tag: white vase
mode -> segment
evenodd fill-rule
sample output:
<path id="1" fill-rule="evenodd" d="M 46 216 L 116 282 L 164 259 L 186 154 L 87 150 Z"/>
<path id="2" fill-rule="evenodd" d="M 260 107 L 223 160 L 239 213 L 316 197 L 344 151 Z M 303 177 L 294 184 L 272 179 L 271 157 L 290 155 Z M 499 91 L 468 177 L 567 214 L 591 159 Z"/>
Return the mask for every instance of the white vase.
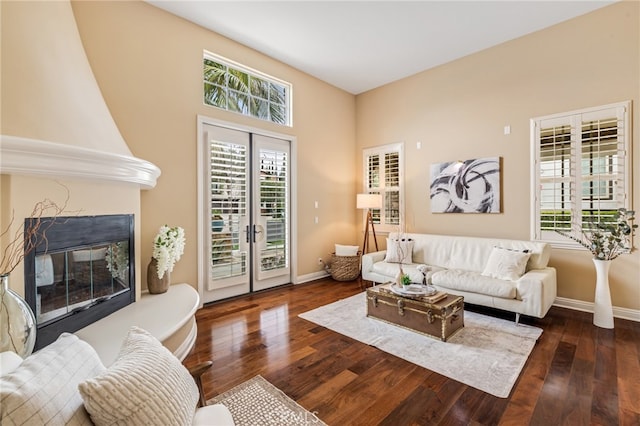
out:
<path id="1" fill-rule="evenodd" d="M 608 273 L 612 260 L 602 260 L 593 258 L 593 260 L 596 270 L 596 287 L 595 292 L 594 315 L 593 321 L 594 325 L 602 328 L 613 329 L 614 325 L 612 305 L 609 286 Z"/>

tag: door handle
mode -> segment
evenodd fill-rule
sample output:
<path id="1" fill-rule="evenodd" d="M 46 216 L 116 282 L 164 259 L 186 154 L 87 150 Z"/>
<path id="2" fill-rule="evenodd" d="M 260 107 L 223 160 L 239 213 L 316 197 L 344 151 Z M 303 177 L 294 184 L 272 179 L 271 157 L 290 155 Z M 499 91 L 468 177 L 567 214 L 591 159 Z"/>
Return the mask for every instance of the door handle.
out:
<path id="1" fill-rule="evenodd" d="M 262 229 L 258 229 L 258 228 L 258 226 L 254 224 L 253 227 L 253 242 L 256 243 L 256 235 L 262 233 Z M 259 227 L 259 228 L 263 228 L 261 227 Z"/>

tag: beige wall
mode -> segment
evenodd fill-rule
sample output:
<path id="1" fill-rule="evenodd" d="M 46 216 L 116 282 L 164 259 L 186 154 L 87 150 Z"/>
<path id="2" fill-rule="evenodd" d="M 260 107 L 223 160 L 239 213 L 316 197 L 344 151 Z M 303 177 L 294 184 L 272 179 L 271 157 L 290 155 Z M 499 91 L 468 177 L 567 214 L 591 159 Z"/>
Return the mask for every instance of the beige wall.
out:
<path id="1" fill-rule="evenodd" d="M 640 35 L 639 30 L 640 2 L 621 2 L 539 32 L 529 35 L 385 86 L 358 96 L 356 100 L 356 125 L 358 154 L 365 147 L 403 141 L 406 149 L 406 197 L 407 227 L 409 231 L 459 235 L 490 236 L 523 239 L 530 238 L 530 213 L 531 209 L 529 120 L 534 117 L 631 99 L 633 103 L 632 119 L 633 123 L 633 170 L 640 170 Z M 502 214 L 431 214 L 428 200 L 429 168 L 431 163 L 491 156 L 502 156 L 502 188 L 503 210 Z M 595 272 L 588 252 L 556 249 L 550 263 L 558 269 L 558 296 L 589 302 L 594 300 Z M 640 251 L 616 259 L 609 275 L 613 305 L 624 308 L 640 309 Z M 637 209 L 640 192 L 636 171 L 633 198 Z M 355 162 L 360 186 L 362 166 L 359 160 Z M 504 125 L 511 125 L 511 135 L 503 135 Z M 416 150 L 416 141 L 422 141 L 422 150 Z"/>
<path id="2" fill-rule="evenodd" d="M 172 282 L 187 282 L 197 287 L 197 192 L 196 159 L 197 141 L 196 116 L 200 115 L 297 137 L 298 169 L 297 184 L 298 238 L 297 276 L 321 271 L 316 258 L 327 257 L 335 242 L 355 243 L 355 180 L 353 165 L 356 161 L 355 134 L 355 97 L 248 48 L 142 2 L 73 2 L 73 9 L 88 58 L 114 119 L 133 154 L 157 165 L 163 171 L 156 188 L 142 193 L 142 265 L 150 259 L 152 238 L 163 223 L 185 227 L 187 242 L 184 255 L 172 273 Z M 293 127 L 287 128 L 203 105 L 202 62 L 203 50 L 208 50 L 293 84 Z M 314 224 L 313 216 L 319 216 L 319 224 Z M 313 207 L 317 199 L 319 210 Z"/>

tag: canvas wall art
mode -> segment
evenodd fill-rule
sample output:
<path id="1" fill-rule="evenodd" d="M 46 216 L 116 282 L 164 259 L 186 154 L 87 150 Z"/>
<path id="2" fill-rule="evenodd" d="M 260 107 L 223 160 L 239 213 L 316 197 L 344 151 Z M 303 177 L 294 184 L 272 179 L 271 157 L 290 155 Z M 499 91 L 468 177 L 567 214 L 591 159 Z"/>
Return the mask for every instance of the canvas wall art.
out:
<path id="1" fill-rule="evenodd" d="M 499 213 L 501 208 L 500 195 L 500 157 L 483 158 L 432 164 L 430 171 L 431 182 L 430 187 L 431 212 L 436 213 Z"/>

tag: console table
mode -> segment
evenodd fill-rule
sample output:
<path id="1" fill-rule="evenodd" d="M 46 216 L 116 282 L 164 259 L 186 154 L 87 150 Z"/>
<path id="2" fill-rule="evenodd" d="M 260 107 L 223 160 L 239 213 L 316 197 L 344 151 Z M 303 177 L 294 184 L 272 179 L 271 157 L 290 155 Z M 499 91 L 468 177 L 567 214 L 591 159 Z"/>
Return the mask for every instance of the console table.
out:
<path id="1" fill-rule="evenodd" d="M 160 341 L 181 360 L 185 358 L 195 343 L 197 332 L 195 314 L 200 302 L 198 292 L 188 284 L 183 283 L 171 285 L 166 293 L 160 294 L 143 294 L 139 300 L 74 333 L 79 337 L 89 343 L 95 349 L 105 366 L 111 365 L 116 358 L 129 328 L 134 325 L 145 329 Z"/>

